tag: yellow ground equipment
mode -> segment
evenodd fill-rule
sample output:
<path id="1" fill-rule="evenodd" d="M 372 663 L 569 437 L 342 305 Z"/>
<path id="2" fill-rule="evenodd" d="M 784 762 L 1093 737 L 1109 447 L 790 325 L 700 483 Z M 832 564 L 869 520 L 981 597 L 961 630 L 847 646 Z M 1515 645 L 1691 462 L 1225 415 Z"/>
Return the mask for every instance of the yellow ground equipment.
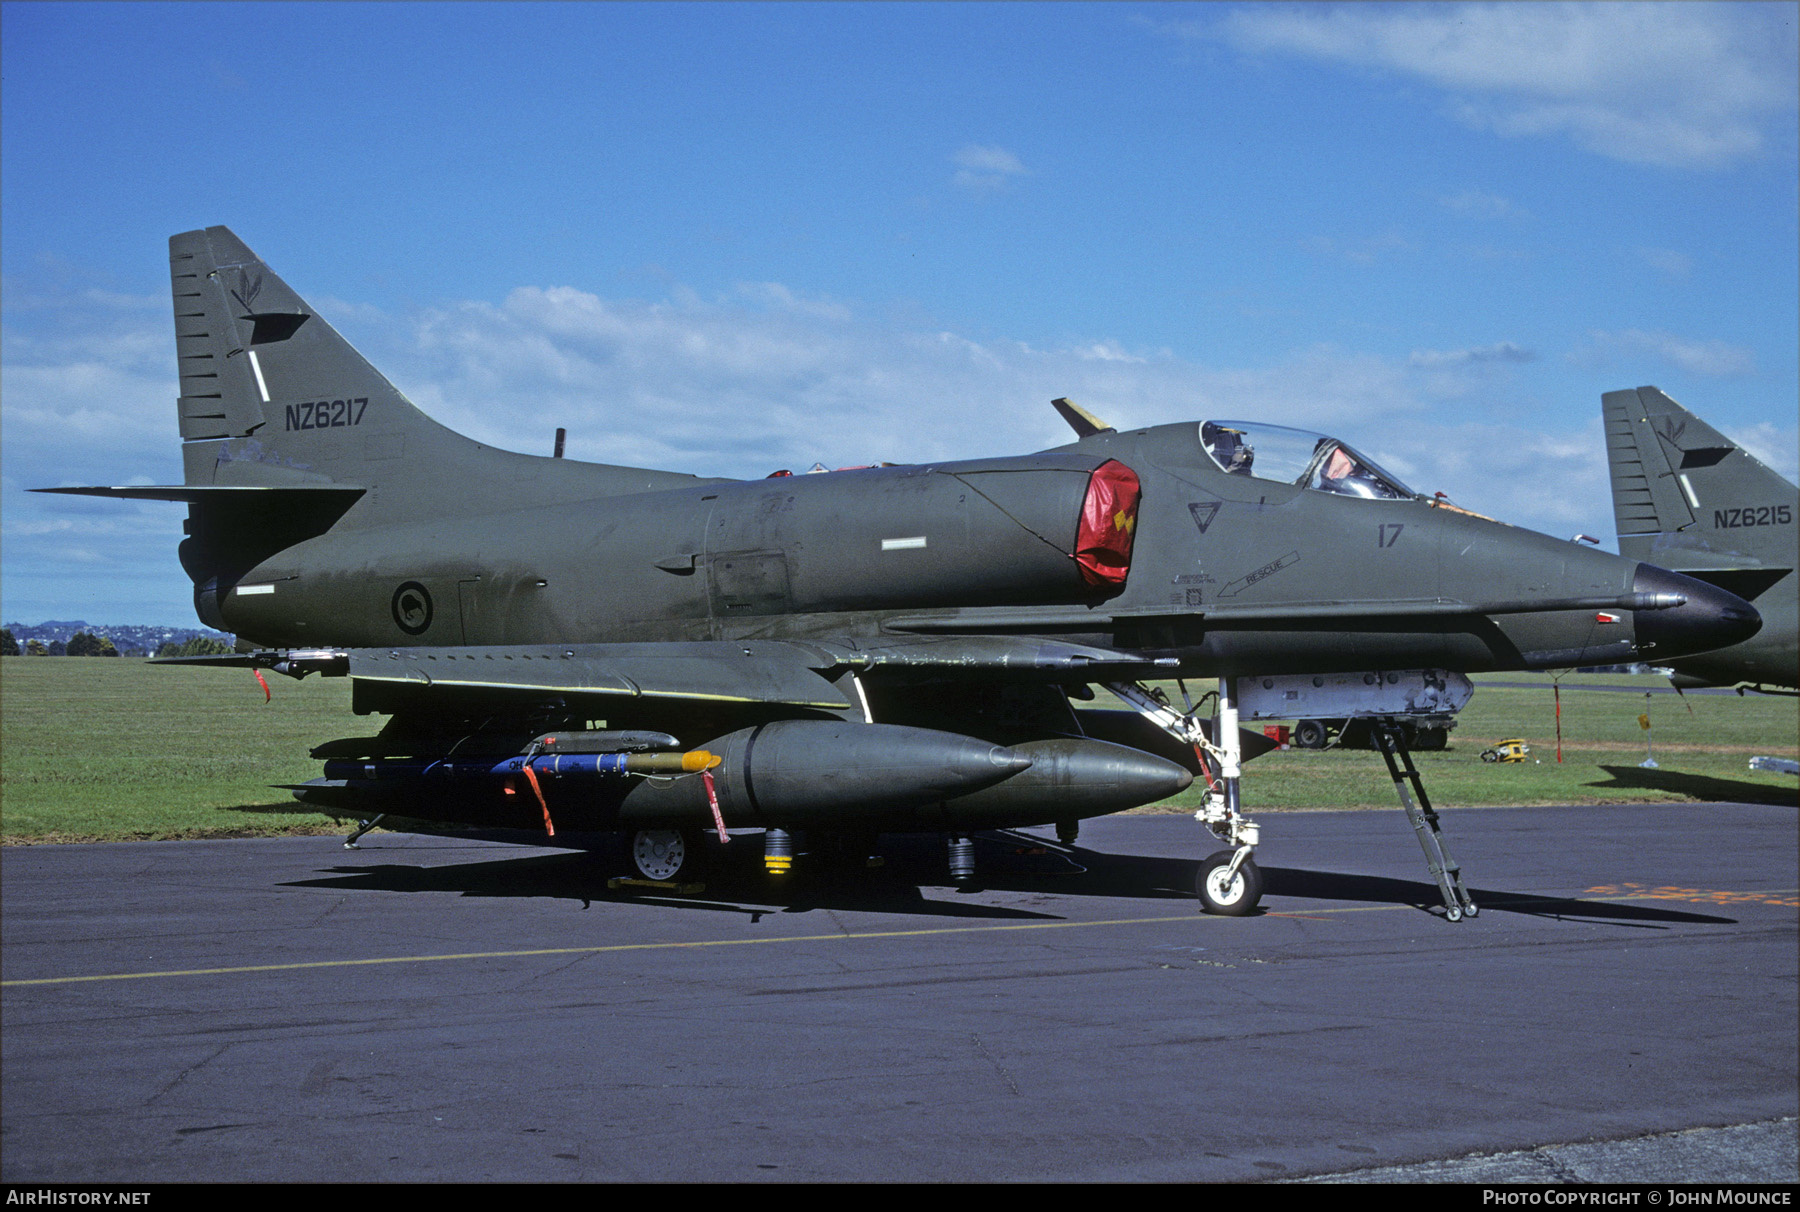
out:
<path id="1" fill-rule="evenodd" d="M 1523 739 L 1513 738 L 1499 741 L 1492 747 L 1483 751 L 1480 756 L 1483 761 L 1493 763 L 1523 763 L 1530 752 L 1529 746 Z"/>

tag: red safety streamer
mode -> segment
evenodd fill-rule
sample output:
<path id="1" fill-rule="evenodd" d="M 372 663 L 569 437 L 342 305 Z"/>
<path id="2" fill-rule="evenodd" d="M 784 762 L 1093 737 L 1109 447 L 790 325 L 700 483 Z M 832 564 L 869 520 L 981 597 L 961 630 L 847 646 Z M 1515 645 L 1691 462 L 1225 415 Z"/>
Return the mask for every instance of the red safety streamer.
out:
<path id="1" fill-rule="evenodd" d="M 528 757 L 522 768 L 523 772 L 542 808 L 547 834 L 553 837 L 555 831 L 547 803 L 537 780 Z"/>
<path id="2" fill-rule="evenodd" d="M 707 795 L 720 842 L 724 844 L 730 841 L 723 819 L 716 792 L 714 779 L 710 768 L 701 772 L 703 782 Z"/>
<path id="3" fill-rule="evenodd" d="M 260 670 L 252 668 L 253 674 L 265 693 L 265 702 L 272 702 L 272 695 L 269 687 Z"/>
<path id="4" fill-rule="evenodd" d="M 1210 761 L 1199 744 L 1193 746 L 1194 752 L 1207 786 L 1210 791 L 1215 787 L 1215 783 Z"/>

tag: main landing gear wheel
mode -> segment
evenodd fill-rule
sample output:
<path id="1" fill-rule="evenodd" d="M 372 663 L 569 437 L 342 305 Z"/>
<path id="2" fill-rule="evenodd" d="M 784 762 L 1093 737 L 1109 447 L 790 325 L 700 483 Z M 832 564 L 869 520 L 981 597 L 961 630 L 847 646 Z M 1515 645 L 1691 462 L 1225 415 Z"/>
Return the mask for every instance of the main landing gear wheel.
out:
<path id="1" fill-rule="evenodd" d="M 1254 860 L 1247 858 L 1228 880 L 1227 873 L 1235 852 L 1226 850 L 1214 854 L 1201 865 L 1196 882 L 1196 893 L 1205 912 L 1226 916 L 1243 916 L 1255 908 L 1262 894 L 1262 878 Z"/>
<path id="2" fill-rule="evenodd" d="M 649 880 L 667 882 L 676 880 L 679 876 L 694 876 L 698 866 L 697 848 L 692 838 L 678 830 L 642 830 L 633 837 L 631 849 L 634 866 L 642 877 Z"/>

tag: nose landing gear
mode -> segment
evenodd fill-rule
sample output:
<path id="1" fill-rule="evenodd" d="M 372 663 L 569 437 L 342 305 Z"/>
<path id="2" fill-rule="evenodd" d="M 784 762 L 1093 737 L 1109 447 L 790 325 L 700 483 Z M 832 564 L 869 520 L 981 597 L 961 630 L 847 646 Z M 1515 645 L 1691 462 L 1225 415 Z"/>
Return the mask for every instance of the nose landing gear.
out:
<path id="1" fill-rule="evenodd" d="M 1164 695 L 1139 683 L 1107 683 L 1108 690 L 1173 736 L 1193 746 L 1209 784 L 1204 806 L 1195 815 L 1218 839 L 1234 848 L 1214 853 L 1199 866 L 1195 891 L 1204 912 L 1237 917 L 1252 912 L 1260 901 L 1264 883 L 1252 856 L 1259 839 L 1259 827 L 1239 812 L 1241 748 L 1238 724 L 1238 678 L 1219 679 L 1218 710 L 1211 740 L 1191 707 L 1186 713 L 1175 711 Z M 1442 837 L 1438 816 L 1424 788 L 1407 743 L 1407 733 L 1422 712 L 1454 711 L 1466 703 L 1472 688 L 1463 676 L 1428 670 L 1405 674 L 1370 674 L 1350 687 L 1362 700 L 1340 704 L 1367 725 L 1386 762 L 1396 792 L 1419 841 L 1430 872 L 1443 897 L 1446 921 L 1458 922 L 1479 912 Z M 1264 702 L 1277 681 L 1298 682 L 1293 677 L 1252 682 L 1249 709 L 1252 718 L 1281 718 L 1278 708 Z M 1385 712 L 1409 712 L 1407 720 Z M 1315 688 L 1323 687 L 1323 678 L 1312 678 Z"/>
<path id="2" fill-rule="evenodd" d="M 1259 839 L 1259 826 L 1239 812 L 1241 757 L 1235 678 L 1220 678 L 1215 733 L 1218 742 L 1211 741 L 1194 711 L 1178 712 L 1160 695 L 1137 683 L 1108 683 L 1106 688 L 1170 734 L 1193 746 L 1209 786 L 1204 804 L 1195 816 L 1219 840 L 1234 848 L 1216 853 L 1200 866 L 1195 890 L 1203 912 L 1236 917 L 1252 912 L 1260 901 L 1263 880 L 1252 856 Z"/>

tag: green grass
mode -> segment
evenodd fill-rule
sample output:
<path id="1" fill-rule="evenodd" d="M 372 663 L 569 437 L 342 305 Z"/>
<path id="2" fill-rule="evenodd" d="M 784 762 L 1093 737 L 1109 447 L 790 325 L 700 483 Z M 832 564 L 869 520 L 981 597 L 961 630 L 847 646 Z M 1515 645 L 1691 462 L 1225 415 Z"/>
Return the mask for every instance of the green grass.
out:
<path id="1" fill-rule="evenodd" d="M 318 776 L 321 767 L 307 755 L 313 744 L 372 726 L 349 712 L 349 680 L 293 679 L 265 673 L 274 696 L 269 703 L 250 672 L 175 666 L 155 667 L 135 659 L 0 657 L 0 832 L 8 843 L 26 840 L 155 838 L 275 834 L 341 828 L 271 784 L 301 782 Z"/>
<path id="2" fill-rule="evenodd" d="M 300 682 L 268 673 L 270 704 L 248 671 L 152 666 L 130 659 L 0 657 L 0 831 L 6 842 L 259 835 L 343 830 L 329 817 L 303 808 L 274 784 L 303 782 L 321 772 L 307 751 L 322 740 L 373 731 L 380 721 L 350 714 L 348 680 L 312 677 Z M 1564 762 L 1556 763 L 1551 679 L 1545 675 L 1509 674 L 1483 678 L 1446 751 L 1415 755 L 1432 799 L 1440 807 L 1596 802 L 1725 800 L 1793 804 L 1800 798 L 1795 777 L 1747 770 L 1752 754 L 1795 757 L 1800 749 L 1800 701 L 1790 698 L 1658 694 L 1649 704 L 1659 771 L 1642 770 L 1644 696 L 1576 689 L 1584 685 L 1662 686 L 1658 679 L 1579 674 L 1562 679 Z M 1267 754 L 1248 765 L 1242 797 L 1247 811 L 1391 807 L 1397 803 L 1379 753 L 1295 750 Z M 1478 752 L 1499 739 L 1518 736 L 1528 740 L 1534 760 L 1520 766 L 1481 763 Z M 1193 810 L 1201 797 L 1193 790 L 1144 811 Z M 1482 688 L 1482 682 L 1533 682 L 1534 689 Z"/>
<path id="3" fill-rule="evenodd" d="M 1751 755 L 1800 757 L 1800 701 L 1790 697 L 1657 694 L 1647 701 L 1643 694 L 1587 690 L 1600 685 L 1667 688 L 1664 679 L 1618 675 L 1566 675 L 1561 679 L 1563 761 L 1557 762 L 1555 703 L 1550 675 L 1520 674 L 1481 675 L 1445 751 L 1416 753 L 1413 757 L 1436 807 L 1670 801 L 1800 802 L 1800 785 L 1793 776 L 1747 769 Z M 1387 807 L 1399 804 L 1381 755 L 1374 750 L 1291 750 L 1267 753 L 1247 765 L 1241 794 L 1245 811 Z M 1480 762 L 1479 753 L 1500 739 L 1525 738 L 1532 752 L 1524 765 Z M 1191 810 L 1200 804 L 1202 789 L 1193 788 L 1177 798 L 1139 811 Z M 1638 716 L 1648 710 L 1657 771 L 1640 768 L 1647 751 Z M 1497 687 L 1495 683 L 1534 683 L 1532 690 Z M 1171 701 L 1181 701 L 1171 684 Z"/>

